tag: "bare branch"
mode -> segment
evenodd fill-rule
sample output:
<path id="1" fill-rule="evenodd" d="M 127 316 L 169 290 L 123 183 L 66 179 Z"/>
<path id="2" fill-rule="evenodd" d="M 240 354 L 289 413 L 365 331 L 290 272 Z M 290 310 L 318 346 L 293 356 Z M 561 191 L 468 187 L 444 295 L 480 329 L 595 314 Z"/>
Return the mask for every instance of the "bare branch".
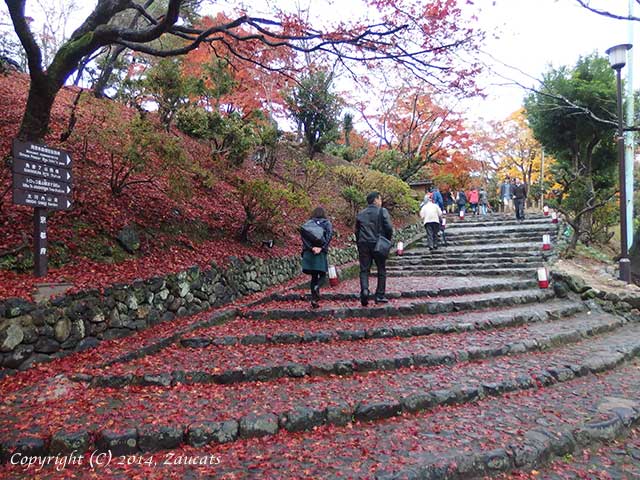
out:
<path id="1" fill-rule="evenodd" d="M 605 10 L 595 8 L 591 6 L 589 0 L 576 0 L 577 3 L 586 9 L 596 14 L 610 18 L 622 20 L 636 21 L 640 21 L 640 17 L 633 16 L 629 15 L 624 15 L 616 14 L 612 12 Z M 636 0 L 636 3 L 640 4 L 639 0 Z"/>

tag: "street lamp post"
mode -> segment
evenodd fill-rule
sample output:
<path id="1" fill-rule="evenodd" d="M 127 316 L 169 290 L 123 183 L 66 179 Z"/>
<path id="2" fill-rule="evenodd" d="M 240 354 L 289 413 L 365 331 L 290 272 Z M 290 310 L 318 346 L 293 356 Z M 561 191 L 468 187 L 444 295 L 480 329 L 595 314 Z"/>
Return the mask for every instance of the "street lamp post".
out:
<path id="1" fill-rule="evenodd" d="M 621 71 L 626 63 L 626 52 L 633 47 L 629 44 L 622 44 L 610 48 L 605 52 L 608 54 L 611 67 L 616 71 L 617 85 L 617 104 L 618 126 L 617 144 L 618 148 L 619 172 L 620 198 L 620 215 L 621 251 L 619 265 L 620 279 L 630 284 L 631 280 L 630 261 L 628 253 L 627 233 L 626 200 L 626 182 L 624 134 L 622 107 L 622 90 Z"/>

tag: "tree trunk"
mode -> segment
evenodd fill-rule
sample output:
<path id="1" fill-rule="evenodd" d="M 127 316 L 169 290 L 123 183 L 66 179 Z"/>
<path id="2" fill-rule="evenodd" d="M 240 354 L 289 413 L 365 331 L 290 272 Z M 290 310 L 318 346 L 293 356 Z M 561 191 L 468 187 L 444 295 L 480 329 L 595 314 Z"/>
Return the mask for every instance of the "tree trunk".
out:
<path id="1" fill-rule="evenodd" d="M 47 134 L 48 130 L 52 106 L 59 88 L 52 85 L 53 82 L 45 77 L 45 78 L 37 80 L 32 79 L 25 111 L 20 129 L 17 136 L 19 140 L 27 141 L 42 142 Z"/>
<path id="2" fill-rule="evenodd" d="M 93 87 L 93 93 L 95 97 L 100 98 L 105 98 L 104 90 L 108 87 L 108 82 L 113 72 L 115 64 L 117 60 L 120 55 L 126 48 L 122 46 L 117 46 L 107 59 L 104 66 L 98 79 Z"/>

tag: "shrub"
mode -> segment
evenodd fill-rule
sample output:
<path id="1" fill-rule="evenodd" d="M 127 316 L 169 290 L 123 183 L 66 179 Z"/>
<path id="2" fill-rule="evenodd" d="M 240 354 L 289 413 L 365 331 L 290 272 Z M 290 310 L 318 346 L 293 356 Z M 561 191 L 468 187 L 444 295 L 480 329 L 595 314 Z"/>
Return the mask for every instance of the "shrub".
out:
<path id="1" fill-rule="evenodd" d="M 333 168 L 333 173 L 344 187 L 340 195 L 347 203 L 347 209 L 344 213 L 344 220 L 351 223 L 355 214 L 360 207 L 364 206 L 367 193 L 377 190 L 382 196 L 384 205 L 391 213 L 406 214 L 416 212 L 419 203 L 413 198 L 411 189 L 405 182 L 393 176 L 376 171 L 353 166 L 341 166 Z"/>
<path id="2" fill-rule="evenodd" d="M 244 119 L 236 112 L 224 116 L 217 112 L 209 112 L 200 107 L 190 105 L 178 111 L 176 118 L 176 124 L 180 130 L 189 135 L 196 138 L 210 141 L 213 156 L 227 161 L 234 166 L 240 166 L 244 160 L 249 151 L 259 143 L 258 127 L 254 122 Z"/>
<path id="3" fill-rule="evenodd" d="M 366 202 L 366 194 L 361 191 L 361 190 L 354 186 L 346 186 L 341 192 L 341 196 L 347 203 L 349 210 L 349 218 L 352 219 L 355 217 L 359 210 L 365 206 Z"/>
<path id="4" fill-rule="evenodd" d="M 238 235 L 241 241 L 248 242 L 250 235 L 255 232 L 272 233 L 281 233 L 286 223 L 286 208 L 292 208 L 309 209 L 310 205 L 309 197 L 302 192 L 294 192 L 271 183 L 263 178 L 253 180 L 237 180 L 236 195 L 244 210 L 245 216 Z"/>

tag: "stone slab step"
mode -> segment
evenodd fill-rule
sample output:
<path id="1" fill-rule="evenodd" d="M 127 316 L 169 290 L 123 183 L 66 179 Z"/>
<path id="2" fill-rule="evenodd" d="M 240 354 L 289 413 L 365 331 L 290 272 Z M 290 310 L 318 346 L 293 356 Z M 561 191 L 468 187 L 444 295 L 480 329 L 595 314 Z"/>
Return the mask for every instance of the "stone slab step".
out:
<path id="1" fill-rule="evenodd" d="M 479 230 L 455 228 L 448 228 L 448 226 L 444 232 L 452 238 L 479 239 L 485 238 L 490 239 L 513 238 L 520 238 L 529 236 L 541 236 L 544 234 L 548 234 L 552 236 L 557 236 L 558 233 L 556 229 L 540 228 L 533 228 L 510 232 L 505 232 L 500 229 L 492 230 Z"/>
<path id="2" fill-rule="evenodd" d="M 446 316 L 428 315 L 408 317 L 351 318 L 346 326 L 344 321 L 327 318 L 318 323 L 296 320 L 290 320 L 267 324 L 261 321 L 252 321 L 240 317 L 224 325 L 206 328 L 194 331 L 182 337 L 180 341 L 181 345 L 188 348 L 216 348 L 221 345 L 288 344 L 337 341 L 342 340 L 358 341 L 367 338 L 409 337 L 510 327 L 537 322 L 553 318 L 565 318 L 586 310 L 586 306 L 582 303 L 569 300 L 554 300 L 546 303 L 543 310 L 539 304 L 532 304 L 477 312 L 451 313 Z"/>
<path id="3" fill-rule="evenodd" d="M 444 257 L 434 258 L 429 256 L 419 257 L 415 256 L 413 257 L 396 257 L 390 258 L 387 262 L 387 268 L 393 266 L 432 265 L 463 264 L 469 264 L 473 265 L 482 264 L 488 264 L 498 262 L 510 264 L 525 263 L 539 263 L 545 260 L 543 256 L 520 256 L 506 257 L 480 258 L 442 258 Z"/>
<path id="4" fill-rule="evenodd" d="M 508 268 L 484 269 L 485 268 L 471 269 L 467 268 L 461 269 L 444 269 L 417 270 L 405 271 L 400 270 L 396 271 L 392 270 L 387 271 L 389 276 L 398 277 L 423 275 L 429 277 L 438 275 L 455 276 L 473 276 L 477 275 L 488 276 L 494 276 L 515 275 L 524 278 L 535 278 L 537 271 L 535 268 L 516 268 L 518 269 Z"/>
<path id="5" fill-rule="evenodd" d="M 450 247 L 447 249 L 447 253 L 456 251 L 465 252 L 474 252 L 478 251 L 487 252 L 515 252 L 519 254 L 521 252 L 527 252 L 534 253 L 541 250 L 541 242 L 524 242 L 520 243 L 507 243 L 484 245 L 486 244 L 454 247 Z M 418 254 L 425 253 L 425 249 L 416 248 L 408 251 L 403 255 Z M 438 254 L 439 250 L 433 253 Z"/>
<path id="6" fill-rule="evenodd" d="M 444 365 L 472 359 L 502 356 L 509 353 L 542 350 L 559 345 L 574 343 L 588 336 L 597 335 L 620 328 L 628 322 L 624 318 L 601 313 L 490 331 L 441 334 L 408 338 L 378 338 L 350 341 L 296 345 L 256 345 L 222 346 L 211 349 L 190 350 L 174 345 L 157 354 L 125 364 L 117 364 L 106 370 L 96 368 L 91 383 L 97 387 L 121 387 L 133 384 L 158 384 L 167 386 L 174 383 L 234 383 L 272 380 L 285 377 L 317 376 L 379 370 L 392 370 L 413 365 Z"/>
<path id="7" fill-rule="evenodd" d="M 542 235 L 524 236 L 520 237 L 500 238 L 491 239 L 481 238 L 470 238 L 472 239 L 464 238 L 460 239 L 452 237 L 448 235 L 446 237 L 447 243 L 451 246 L 485 245 L 497 242 L 520 243 L 533 243 L 538 242 L 542 245 Z M 415 244 L 415 247 L 420 247 L 427 248 L 428 244 L 426 240 L 423 240 Z M 441 236 L 438 242 L 445 243 Z M 556 243 L 552 237 L 551 244 Z"/>
<path id="8" fill-rule="evenodd" d="M 402 282 L 387 282 L 386 289 L 386 297 L 392 299 L 433 297 L 474 294 L 498 291 L 531 289 L 537 287 L 537 283 L 532 280 L 513 278 L 506 278 L 496 279 L 491 277 L 480 278 L 475 282 L 459 282 L 457 277 L 451 277 L 442 281 L 429 280 L 422 277 L 418 277 Z M 321 301 L 332 301 L 359 300 L 359 279 L 352 279 L 342 283 L 339 289 L 330 287 L 321 289 Z M 265 297 L 263 301 L 254 303 L 250 307 L 257 307 L 272 302 L 310 301 L 309 286 L 305 284 L 304 288 L 292 293 L 275 294 Z M 377 283 L 377 277 L 373 274 L 370 283 Z"/>
<path id="9" fill-rule="evenodd" d="M 463 235 L 465 234 L 474 235 L 499 233 L 503 235 L 510 235 L 525 234 L 530 232 L 545 233 L 557 232 L 557 226 L 553 225 L 545 226 L 513 225 L 508 225 L 492 227 L 493 226 L 480 226 L 464 227 L 457 225 L 450 227 L 448 224 L 446 230 L 454 235 Z"/>
<path id="10" fill-rule="evenodd" d="M 150 411 L 143 420 L 147 424 L 167 424 L 166 418 L 180 419 L 172 427 L 184 432 L 186 442 L 198 442 L 195 428 L 203 423 L 241 422 L 252 415 L 264 416 L 275 415 L 282 430 L 303 431 L 327 423 L 327 410 L 336 404 L 350 407 L 350 415 L 342 415 L 341 422 L 351 422 L 354 414 L 357 420 L 367 420 L 377 410 L 369 406 L 376 404 L 399 405 L 406 414 L 414 414 L 420 410 L 430 410 L 442 404 L 462 404 L 521 390 L 533 389 L 539 386 L 572 381 L 576 378 L 609 370 L 625 360 L 629 360 L 640 353 L 640 341 L 636 335 L 638 331 L 637 326 L 567 346 L 547 350 L 538 355 L 520 354 L 458 363 L 450 366 L 420 366 L 392 371 L 366 372 L 356 376 L 286 379 L 254 385 L 251 397 L 245 396 L 246 385 L 200 385 L 175 387 L 186 404 L 199 406 L 188 410 L 167 398 L 166 392 L 152 387 L 106 392 L 101 405 L 119 406 L 126 411 Z M 98 439 L 108 422 L 110 430 L 126 431 L 139 428 L 143 431 L 142 419 L 131 416 L 109 421 L 108 413 L 90 403 L 91 390 L 83 390 L 73 397 L 74 411 L 61 411 L 60 416 L 42 435 L 55 435 L 59 430 L 86 429 Z M 2 426 L 9 432 L 21 419 L 5 419 Z M 394 414 L 378 412 L 384 418 Z M 294 423 L 292 413 L 297 412 Z M 504 372 L 510 372 L 506 379 Z"/>
<path id="11" fill-rule="evenodd" d="M 410 272 L 416 270 L 439 269 L 456 269 L 454 270 L 467 269 L 477 271 L 484 269 L 490 269 L 513 268 L 517 269 L 526 268 L 535 268 L 543 265 L 542 261 L 523 262 L 521 263 L 505 260 L 499 261 L 494 260 L 493 262 L 478 262 L 476 265 L 468 262 L 448 262 L 443 265 L 434 264 L 427 262 L 416 264 L 410 264 L 402 263 L 389 265 L 386 271 L 405 271 Z"/>
<path id="12" fill-rule="evenodd" d="M 567 455 L 598 441 L 614 439 L 640 420 L 640 364 L 634 362 L 596 376 L 587 374 L 570 380 L 560 371 L 542 376 L 527 389 L 500 396 L 499 389 L 515 381 L 506 379 L 495 382 L 488 389 L 496 392 L 471 404 L 457 401 L 479 396 L 480 389 L 455 388 L 432 395 L 412 395 L 394 403 L 385 399 L 378 402 L 353 405 L 336 404 L 319 419 L 305 411 L 293 411 L 279 419 L 274 413 L 269 416 L 253 416 L 231 425 L 195 425 L 189 438 L 200 447 L 171 446 L 176 456 L 193 456 L 195 452 L 222 455 L 226 461 L 216 464 L 216 476 L 239 478 L 300 478 L 301 471 L 306 478 L 352 478 L 356 479 L 445 478 L 444 474 L 462 478 L 492 475 L 518 467 L 532 468 L 551 457 Z M 120 468 L 116 462 L 105 467 L 101 474 L 110 478 L 124 475 L 148 478 L 153 475 L 178 475 L 184 478 L 210 475 L 211 466 L 140 464 Z M 162 436 L 156 429 L 130 432 L 135 453 L 142 437 L 150 447 L 149 438 Z M 282 431 L 307 424 L 316 425 L 329 421 L 333 426 L 292 435 Z M 214 443 L 235 438 L 242 439 L 229 445 L 218 446 Z M 16 450 L 10 442 L 5 442 L 5 450 L 9 455 Z M 355 424 L 343 422 L 352 414 L 358 419 Z M 615 368 L 619 361 L 605 361 L 608 369 Z M 309 455 L 309 445 L 313 445 L 315 455 Z M 209 441 L 214 444 L 201 449 Z M 522 387 L 529 383 L 522 378 Z"/>
<path id="13" fill-rule="evenodd" d="M 376 304 L 371 300 L 368 307 L 362 307 L 359 300 L 352 300 L 338 301 L 332 300 L 320 302 L 320 309 L 311 309 L 307 300 L 292 300 L 284 302 L 274 301 L 263 304 L 258 308 L 253 308 L 243 311 L 244 318 L 269 320 L 298 319 L 315 320 L 329 317 L 338 318 L 365 317 L 380 317 L 394 315 L 402 316 L 428 313 L 432 314 L 474 310 L 492 307 L 497 307 L 544 301 L 554 298 L 553 290 L 535 288 L 519 291 L 500 291 L 485 293 L 463 295 L 443 296 L 432 299 L 396 298 L 390 298 L 388 304 Z"/>

